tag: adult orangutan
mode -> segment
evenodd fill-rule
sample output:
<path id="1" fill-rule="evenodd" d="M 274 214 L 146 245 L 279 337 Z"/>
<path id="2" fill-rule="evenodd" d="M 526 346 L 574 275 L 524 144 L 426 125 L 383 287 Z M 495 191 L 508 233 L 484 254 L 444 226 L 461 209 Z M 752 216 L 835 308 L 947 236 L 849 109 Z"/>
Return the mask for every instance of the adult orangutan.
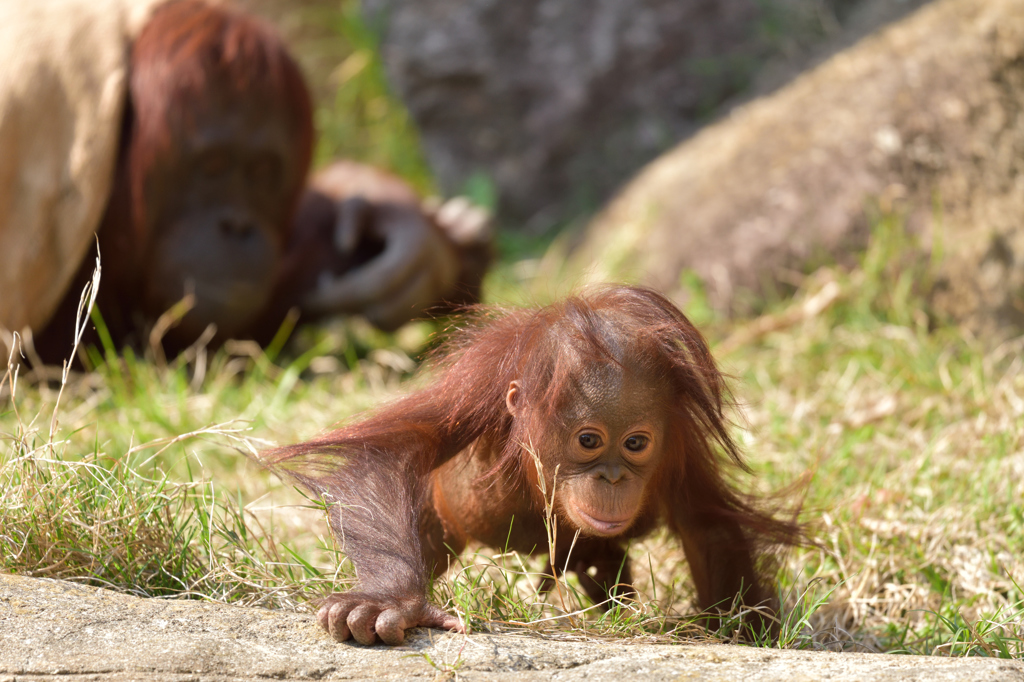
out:
<path id="1" fill-rule="evenodd" d="M 143 332 L 176 302 L 186 299 L 191 308 L 165 338 L 173 348 L 189 343 L 214 324 L 218 337 L 269 338 L 293 306 L 307 319 L 335 313 L 361 312 L 381 327 L 392 329 L 441 301 L 458 303 L 475 298 L 487 261 L 488 241 L 456 219 L 453 231 L 425 211 L 415 193 L 397 178 L 350 162 L 329 167 L 306 187 L 313 137 L 310 99 L 300 71 L 275 33 L 251 17 L 209 0 L 50 0 L 0 5 L 0 197 L 0 328 L 35 331 L 35 345 L 47 359 L 59 359 L 69 353 L 79 292 L 95 266 L 90 254 L 98 237 L 103 269 L 99 306 L 114 342 L 122 343 Z"/>
<path id="2" fill-rule="evenodd" d="M 765 608 L 752 622 L 771 629 L 770 615 L 776 604 L 772 583 L 760 569 L 759 550 L 769 543 L 796 543 L 801 531 L 795 522 L 775 519 L 729 487 L 724 466 L 745 467 L 723 417 L 724 383 L 703 337 L 671 302 L 652 290 L 624 286 L 598 289 L 537 310 L 480 311 L 475 323 L 458 329 L 433 360 L 434 380 L 429 386 L 387 406 L 374 415 L 309 442 L 266 453 L 265 461 L 329 502 L 329 523 L 357 571 L 358 588 L 328 597 L 318 612 L 319 623 L 338 641 L 402 643 L 406 629 L 420 625 L 462 630 L 459 620 L 426 601 L 427 582 L 471 541 L 531 554 L 548 551 L 540 481 L 552 497 L 558 538 L 551 566 L 569 566 L 592 601 L 601 602 L 632 581 L 624 545 L 662 525 L 680 539 L 693 579 L 700 609 L 727 609 L 736 601 Z"/>

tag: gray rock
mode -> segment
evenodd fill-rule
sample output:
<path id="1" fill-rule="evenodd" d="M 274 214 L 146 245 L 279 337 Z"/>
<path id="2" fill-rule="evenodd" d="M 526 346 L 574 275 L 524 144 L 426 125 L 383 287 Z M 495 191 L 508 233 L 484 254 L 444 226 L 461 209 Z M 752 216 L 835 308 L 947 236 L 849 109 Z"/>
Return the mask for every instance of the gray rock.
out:
<path id="1" fill-rule="evenodd" d="M 1020 0 L 942 0 L 842 52 L 774 94 L 749 103 L 650 164 L 592 221 L 581 257 L 583 263 L 601 262 L 610 266 L 594 277 L 622 276 L 621 265 L 649 284 L 673 292 L 680 286 L 680 271 L 691 268 L 706 283 L 712 304 L 723 310 L 745 313 L 742 291 L 758 293 L 780 282 L 788 269 L 805 270 L 824 259 L 845 259 L 866 245 L 873 215 L 897 215 L 918 238 L 925 254 L 940 244 L 945 257 L 932 294 L 936 309 L 981 331 L 1024 328 L 1024 182 L 1024 3 Z"/>
<path id="2" fill-rule="evenodd" d="M 383 55 L 390 78 L 417 122 L 432 167 L 447 193 L 457 192 L 474 172 L 482 171 L 496 183 L 504 215 L 543 226 L 555 219 L 593 208 L 627 175 L 698 128 L 723 103 L 746 89 L 769 57 L 805 52 L 839 27 L 838 19 L 875 26 L 923 0 L 883 0 L 872 2 L 874 13 L 849 14 L 862 0 L 590 0 L 581 3 L 558 0 L 365 0 L 362 6 L 370 24 L 381 29 Z"/>
<path id="3" fill-rule="evenodd" d="M 311 615 L 190 601 L 144 599 L 61 581 L 0 575 L 0 682 L 31 680 L 64 680 L 228 681 L 261 678 L 285 680 L 320 679 L 372 680 L 445 678 L 438 669 L 457 665 L 459 680 L 618 680 L 639 677 L 656 680 L 865 680 L 1024 680 L 1024 664 L 1018 661 L 793 651 L 721 645 L 649 645 L 614 642 L 553 641 L 526 635 L 473 635 L 466 637 L 424 630 L 413 633 L 402 648 L 370 647 L 335 643 L 316 626 Z"/>

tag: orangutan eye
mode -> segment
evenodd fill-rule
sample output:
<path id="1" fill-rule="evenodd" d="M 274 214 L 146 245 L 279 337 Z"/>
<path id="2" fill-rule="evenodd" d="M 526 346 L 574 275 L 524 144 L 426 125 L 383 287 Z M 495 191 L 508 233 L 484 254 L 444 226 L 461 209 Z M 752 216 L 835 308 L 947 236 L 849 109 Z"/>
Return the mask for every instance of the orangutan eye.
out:
<path id="1" fill-rule="evenodd" d="M 639 452 L 643 450 L 647 447 L 649 440 L 646 436 L 638 435 L 628 437 L 624 444 L 626 449 L 632 452 Z"/>
<path id="2" fill-rule="evenodd" d="M 586 449 L 590 450 L 598 448 L 601 444 L 601 438 L 595 434 L 589 433 L 579 434 L 578 440 L 581 446 Z"/>

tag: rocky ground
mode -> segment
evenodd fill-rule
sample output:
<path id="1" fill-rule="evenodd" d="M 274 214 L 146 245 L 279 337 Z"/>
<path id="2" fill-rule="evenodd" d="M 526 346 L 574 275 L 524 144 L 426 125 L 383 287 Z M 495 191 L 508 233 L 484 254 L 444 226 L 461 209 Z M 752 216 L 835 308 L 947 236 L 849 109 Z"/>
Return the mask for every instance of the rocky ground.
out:
<path id="1" fill-rule="evenodd" d="M 553 641 L 531 636 L 478 634 L 465 637 L 423 630 L 410 635 L 406 646 L 395 648 L 336 644 L 317 628 L 310 615 L 191 601 L 144 599 L 67 582 L 0 575 L 0 682 L 31 680 L 138 680 L 157 681 L 270 679 L 344 679 L 609 680 L 638 677 L 659 680 L 875 680 L 1024 680 L 1024 662 L 975 658 L 954 659 L 889 655 L 773 650 L 723 645 L 649 645 L 614 642 Z"/>

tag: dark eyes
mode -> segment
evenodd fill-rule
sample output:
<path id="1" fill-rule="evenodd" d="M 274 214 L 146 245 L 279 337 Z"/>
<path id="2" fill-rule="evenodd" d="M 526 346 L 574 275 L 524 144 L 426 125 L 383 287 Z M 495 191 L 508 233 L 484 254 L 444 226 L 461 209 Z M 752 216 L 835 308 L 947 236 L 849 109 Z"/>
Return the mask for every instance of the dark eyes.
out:
<path id="1" fill-rule="evenodd" d="M 278 183 L 281 175 L 281 162 L 271 154 L 260 154 L 244 162 L 244 166 L 239 165 L 240 160 L 226 149 L 220 148 L 205 150 L 199 157 L 198 166 L 200 173 L 206 178 L 210 179 L 219 178 L 231 172 L 236 172 L 240 170 L 244 172 L 246 182 L 250 184 L 265 188 L 271 188 Z"/>
<path id="2" fill-rule="evenodd" d="M 650 441 L 646 436 L 636 435 L 628 437 L 624 444 L 626 449 L 632 452 L 639 452 L 645 449 Z"/>
<path id="3" fill-rule="evenodd" d="M 199 167 L 201 172 L 208 177 L 217 177 L 228 171 L 231 161 L 228 154 L 222 150 L 208 150 L 201 155 L 199 161 Z"/>
<path id="4" fill-rule="evenodd" d="M 627 438 L 624 442 L 624 446 L 628 451 L 636 453 L 640 452 L 646 449 L 650 442 L 648 437 L 641 435 L 635 435 Z M 602 444 L 601 437 L 596 434 L 590 433 L 583 433 L 578 436 L 578 442 L 583 449 L 591 450 L 599 448 Z"/>

